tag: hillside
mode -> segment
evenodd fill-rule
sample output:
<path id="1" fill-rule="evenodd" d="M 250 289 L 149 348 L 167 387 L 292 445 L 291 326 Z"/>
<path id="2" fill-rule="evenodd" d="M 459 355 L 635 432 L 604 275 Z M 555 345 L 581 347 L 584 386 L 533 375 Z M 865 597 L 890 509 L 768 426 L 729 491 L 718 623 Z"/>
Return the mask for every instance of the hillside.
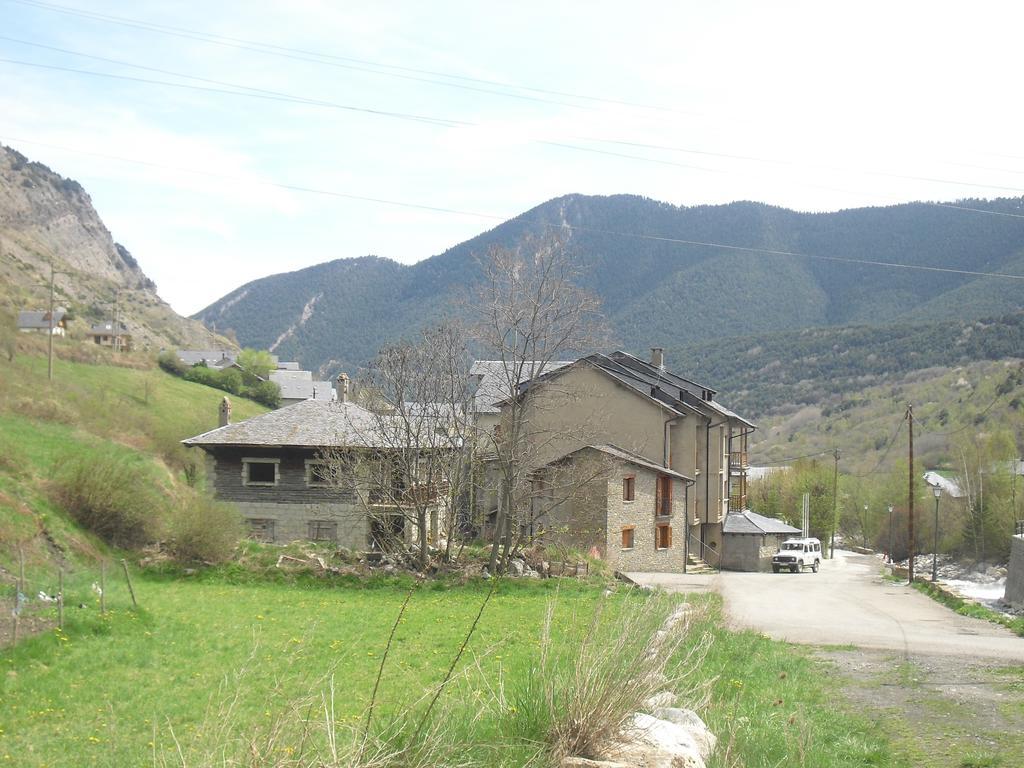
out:
<path id="1" fill-rule="evenodd" d="M 155 349 L 166 346 L 209 346 L 223 343 L 198 322 L 178 316 L 157 294 L 157 289 L 127 248 L 116 242 L 97 214 L 86 191 L 76 181 L 63 177 L 40 163 L 32 162 L 13 149 L 0 145 L 0 308 L 13 315 L 20 309 L 44 309 L 47 302 L 51 259 L 58 273 L 55 279 L 57 304 L 68 307 L 75 319 L 71 328 L 73 335 L 83 335 L 90 324 L 112 318 L 114 300 L 118 299 L 121 321 L 131 330 L 140 346 Z"/>
<path id="2" fill-rule="evenodd" d="M 199 461 L 178 443 L 181 439 L 215 427 L 223 392 L 176 378 L 154 367 L 133 368 L 58 361 L 52 390 L 46 384 L 46 357 L 29 352 L 0 367 L 0 586 L 6 587 L 16 568 L 18 547 L 23 549 L 28 570 L 55 573 L 55 562 L 95 564 L 96 555 L 106 549 L 98 538 L 79 527 L 53 500 L 52 483 L 57 471 L 71 459 L 78 460 L 102 453 L 115 455 L 141 468 L 164 493 L 173 493 L 184 484 L 184 467 Z M 234 414 L 238 420 L 256 415 L 266 409 L 242 398 L 233 398 Z"/>
<path id="3" fill-rule="evenodd" d="M 857 390 L 809 404 L 794 405 L 760 421 L 751 443 L 751 461 L 756 465 L 784 464 L 794 457 L 823 454 L 838 448 L 841 453 L 841 471 L 870 477 L 888 471 L 906 459 L 908 450 L 906 425 L 901 426 L 908 402 L 914 405 L 915 425 L 915 455 L 920 467 L 959 469 L 961 459 L 956 448 L 958 443 L 1003 427 L 1012 431 L 1019 442 L 1024 432 L 1024 368 L 1018 351 L 1016 359 L 971 362 L 962 365 L 922 368 L 882 377 L 867 377 Z M 831 465 L 830 455 L 822 458 Z"/>
<path id="4" fill-rule="evenodd" d="M 746 253 L 728 249 L 628 237 L 620 233 L 797 252 L 847 259 L 864 259 L 982 271 L 1024 271 L 1024 217 L 987 215 L 921 203 L 810 214 L 749 202 L 715 206 L 678 207 L 635 196 L 591 197 L 571 194 L 543 204 L 441 254 L 409 266 L 374 257 L 337 260 L 295 272 L 263 278 L 241 287 L 195 315 L 212 329 L 233 330 L 244 345 L 266 347 L 328 373 L 362 366 L 383 343 L 451 309 L 480 274 L 476 260 L 492 246 L 517 247 L 529 236 L 542 236 L 565 223 L 574 228 L 565 236 L 590 288 L 602 298 L 607 316 L 623 347 L 640 351 L 656 343 L 672 348 L 764 333 L 853 325 L 927 324 L 949 320 L 971 320 L 1015 311 L 1022 306 L 1019 284 L 947 273 L 892 269 L 833 261 Z M 969 207 L 1008 213 L 1024 211 L 1024 198 L 964 202 Z"/>

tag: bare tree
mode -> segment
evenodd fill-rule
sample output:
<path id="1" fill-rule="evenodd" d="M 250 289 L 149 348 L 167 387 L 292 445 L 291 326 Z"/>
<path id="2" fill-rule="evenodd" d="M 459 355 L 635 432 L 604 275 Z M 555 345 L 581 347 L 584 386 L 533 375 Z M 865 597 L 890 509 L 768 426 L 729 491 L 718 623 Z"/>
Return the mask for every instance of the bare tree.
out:
<path id="1" fill-rule="evenodd" d="M 447 558 L 456 525 L 455 516 L 468 479 L 468 358 L 463 330 L 453 324 L 424 330 L 415 341 L 402 341 L 383 348 L 360 380 L 361 405 L 351 405 L 349 448 L 325 450 L 322 455 L 331 484 L 348 484 L 371 523 L 374 536 L 382 547 L 404 545 L 404 526 L 413 526 L 418 568 L 423 571 L 429 564 L 429 543 L 444 538 Z"/>
<path id="2" fill-rule="evenodd" d="M 494 536 L 488 567 L 490 573 L 496 572 L 500 556 L 503 570 L 513 546 L 514 532 L 522 532 L 521 523 L 528 518 L 535 491 L 536 458 L 544 441 L 543 419 L 536 418 L 526 399 L 519 397 L 521 384 L 551 372 L 559 360 L 582 353 L 595 343 L 604 329 L 597 298 L 580 287 L 576 270 L 563 239 L 551 237 L 527 241 L 514 250 L 494 246 L 483 263 L 483 277 L 472 308 L 475 315 L 474 336 L 478 343 L 498 361 L 499 393 L 503 400 L 500 422 L 491 434 L 479 438 L 489 456 L 489 464 L 499 489 L 499 502 L 495 517 Z"/>

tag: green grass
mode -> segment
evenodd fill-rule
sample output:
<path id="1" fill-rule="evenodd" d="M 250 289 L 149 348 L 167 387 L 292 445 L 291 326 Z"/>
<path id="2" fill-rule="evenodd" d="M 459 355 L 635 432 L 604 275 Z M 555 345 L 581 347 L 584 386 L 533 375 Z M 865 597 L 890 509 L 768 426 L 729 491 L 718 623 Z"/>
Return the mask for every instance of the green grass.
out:
<path id="1" fill-rule="evenodd" d="M 288 703 L 327 689 L 326 676 L 334 670 L 336 718 L 343 724 L 358 724 L 367 704 L 387 637 L 412 579 L 372 580 L 361 585 L 319 589 L 283 584 L 232 584 L 212 578 L 194 580 L 137 576 L 140 612 L 129 611 L 123 583 L 109 580 L 114 611 L 103 621 L 92 604 L 70 612 L 66 632 L 35 637 L 0 655 L 0 765 L 53 766 L 74 754 L 76 765 L 128 766 L 153 763 L 154 744 L 158 758 L 173 756 L 172 731 L 187 747 L 210 735 L 206 712 L 237 692 L 240 696 L 235 714 L 243 728 L 255 730 L 274 719 Z M 701 712 L 721 741 L 710 768 L 775 766 L 802 753 L 807 767 L 892 766 L 884 740 L 865 721 L 837 706 L 822 665 L 795 648 L 750 632 L 732 633 L 718 626 L 717 600 L 712 600 L 712 612 L 701 627 L 714 637 L 696 681 L 710 685 L 709 707 Z M 455 713 L 485 713 L 459 736 L 469 743 L 466 754 L 486 765 L 519 766 L 537 751 L 534 744 L 507 744 L 497 756 L 487 745 L 508 738 L 507 713 L 495 710 L 494 688 L 521 678 L 535 662 L 543 619 L 549 601 L 556 598 L 555 635 L 560 643 L 579 642 L 578 617 L 586 618 L 601 594 L 601 588 L 573 581 L 502 582 L 490 603 L 445 700 Z M 484 581 L 459 587 L 428 582 L 417 587 L 397 633 L 380 691 L 380 718 L 423 704 L 422 696 L 441 680 L 489 587 Z M 649 597 L 622 588 L 610 598 L 612 609 Z M 239 683 L 236 676 L 251 656 L 252 663 Z"/>
<path id="2" fill-rule="evenodd" d="M 934 586 L 931 582 L 914 581 L 914 588 L 953 610 L 958 614 L 990 621 L 1006 627 L 1018 635 L 1024 637 L 1024 617 L 1020 616 L 1013 617 L 1004 615 L 985 606 L 959 597 Z"/>
<path id="3" fill-rule="evenodd" d="M 29 577 L 51 578 L 60 559 L 92 567 L 99 556 L 109 554 L 100 542 L 74 525 L 66 513 L 52 505 L 50 483 L 65 457 L 107 451 L 120 452 L 169 489 L 181 484 L 184 464 L 198 457 L 189 457 L 178 441 L 217 426 L 217 409 L 224 392 L 177 379 L 155 368 L 131 368 L 56 360 L 53 385 L 47 383 L 45 358 L 20 354 L 13 363 L 0 365 L 0 568 L 16 572 L 19 544 L 23 546 Z M 247 418 L 266 411 L 262 406 L 240 398 L 233 398 L 235 419 Z"/>

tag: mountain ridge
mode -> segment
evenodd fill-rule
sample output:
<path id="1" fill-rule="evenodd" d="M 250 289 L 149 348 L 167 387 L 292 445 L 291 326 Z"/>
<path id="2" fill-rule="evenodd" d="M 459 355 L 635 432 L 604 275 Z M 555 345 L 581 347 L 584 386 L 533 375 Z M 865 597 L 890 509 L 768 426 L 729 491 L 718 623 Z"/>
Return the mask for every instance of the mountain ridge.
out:
<path id="1" fill-rule="evenodd" d="M 751 201 L 683 207 L 633 195 L 591 196 L 571 194 L 549 200 L 435 256 L 407 265 L 379 257 L 340 259 L 247 283 L 193 316 L 220 330 L 232 329 L 247 346 L 270 346 L 287 328 L 298 327 L 278 349 L 327 375 L 364 365 L 382 344 L 452 311 L 480 275 L 478 261 L 493 246 L 517 248 L 553 232 L 561 234 L 578 265 L 583 285 L 599 295 L 619 345 L 641 350 L 655 343 L 668 348 L 771 332 L 786 333 L 804 328 L 931 322 L 997 316 L 1021 308 L 1017 286 L 955 273 L 885 268 L 863 263 L 869 261 L 981 271 L 1024 272 L 1024 198 L 961 201 L 964 206 L 1012 216 L 986 215 L 924 202 L 823 213 L 803 213 Z M 309 319 L 296 326 L 311 299 L 322 292 Z M 766 254 L 764 250 L 804 253 L 812 257 Z"/>

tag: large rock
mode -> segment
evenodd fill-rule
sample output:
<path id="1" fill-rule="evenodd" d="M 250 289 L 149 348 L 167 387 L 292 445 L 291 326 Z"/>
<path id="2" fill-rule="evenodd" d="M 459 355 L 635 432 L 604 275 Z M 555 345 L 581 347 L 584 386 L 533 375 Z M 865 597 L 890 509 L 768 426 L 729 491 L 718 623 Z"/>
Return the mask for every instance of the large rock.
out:
<path id="1" fill-rule="evenodd" d="M 580 757 L 571 756 L 563 758 L 559 765 L 559 768 L 633 768 L 624 763 L 606 760 L 596 760 Z"/>
<path id="2" fill-rule="evenodd" d="M 520 560 L 514 559 L 509 561 L 509 568 L 508 566 L 509 575 L 515 577 L 523 577 L 525 570 L 525 563 Z"/>
<path id="3" fill-rule="evenodd" d="M 654 717 L 683 727 L 688 731 L 696 743 L 701 756 L 706 760 L 710 758 L 717 744 L 717 738 L 710 730 L 704 722 L 693 710 L 670 707 L 657 708 L 653 713 Z"/>
<path id="4" fill-rule="evenodd" d="M 611 759 L 635 768 L 707 768 L 698 743 L 687 727 L 648 715 L 638 713 L 633 716 L 631 726 L 623 735 L 628 741 L 609 749 L 606 756 Z"/>

